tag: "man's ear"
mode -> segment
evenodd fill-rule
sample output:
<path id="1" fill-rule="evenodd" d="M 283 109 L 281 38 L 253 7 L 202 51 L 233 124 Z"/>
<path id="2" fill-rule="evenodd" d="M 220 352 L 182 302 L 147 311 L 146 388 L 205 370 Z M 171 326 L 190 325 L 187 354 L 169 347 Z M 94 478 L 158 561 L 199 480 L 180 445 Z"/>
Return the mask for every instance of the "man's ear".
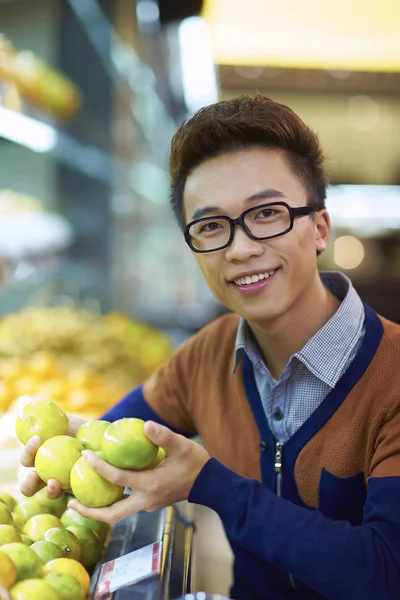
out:
<path id="1" fill-rule="evenodd" d="M 320 253 L 327 249 L 330 239 L 331 227 L 331 223 L 329 213 L 324 209 L 315 213 L 315 234 L 316 250 Z"/>

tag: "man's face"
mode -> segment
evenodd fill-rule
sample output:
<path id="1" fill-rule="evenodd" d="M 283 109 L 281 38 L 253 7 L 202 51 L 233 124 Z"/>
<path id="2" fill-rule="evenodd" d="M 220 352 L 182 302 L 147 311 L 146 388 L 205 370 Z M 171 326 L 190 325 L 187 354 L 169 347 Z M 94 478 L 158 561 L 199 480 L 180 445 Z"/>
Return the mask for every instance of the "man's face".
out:
<path id="1" fill-rule="evenodd" d="M 325 250 L 329 236 L 329 218 L 326 211 L 321 211 L 313 219 L 307 216 L 295 218 L 293 229 L 288 234 L 269 240 L 251 240 L 240 226 L 235 227 L 234 239 L 229 247 L 213 252 L 203 254 L 193 253 L 210 289 L 218 300 L 232 311 L 242 316 L 250 323 L 259 324 L 277 318 L 297 304 L 306 302 L 316 284 L 317 278 L 316 251 Z M 273 189 L 282 195 L 275 200 L 285 202 L 293 208 L 307 206 L 307 195 L 305 187 L 292 170 L 282 152 L 265 148 L 251 148 L 210 159 L 194 169 L 187 179 L 184 191 L 184 215 L 186 223 L 194 219 L 194 212 L 207 207 L 212 207 L 204 216 L 224 215 L 235 218 L 248 209 L 261 204 L 273 202 L 275 198 L 248 200 L 256 194 Z M 271 274 L 255 290 L 233 282 L 246 275 Z"/>

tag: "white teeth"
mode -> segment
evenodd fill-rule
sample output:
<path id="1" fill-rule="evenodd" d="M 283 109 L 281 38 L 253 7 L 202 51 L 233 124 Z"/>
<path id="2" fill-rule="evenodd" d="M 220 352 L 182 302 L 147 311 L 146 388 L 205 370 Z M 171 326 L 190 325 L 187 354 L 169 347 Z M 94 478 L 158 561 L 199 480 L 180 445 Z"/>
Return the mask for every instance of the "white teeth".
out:
<path id="1" fill-rule="evenodd" d="M 273 269 L 272 271 L 250 276 L 243 277 L 233 281 L 237 285 L 247 285 L 269 278 L 275 272 Z"/>

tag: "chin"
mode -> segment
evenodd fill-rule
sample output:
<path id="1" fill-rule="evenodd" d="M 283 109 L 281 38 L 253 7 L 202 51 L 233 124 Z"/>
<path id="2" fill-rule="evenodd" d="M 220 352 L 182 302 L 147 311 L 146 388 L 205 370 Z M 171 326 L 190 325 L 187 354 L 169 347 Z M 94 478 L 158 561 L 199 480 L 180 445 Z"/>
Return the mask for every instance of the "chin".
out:
<path id="1" fill-rule="evenodd" d="M 262 306 L 252 308 L 246 307 L 231 307 L 230 309 L 244 318 L 247 322 L 255 324 L 264 324 L 272 321 L 281 316 L 282 312 L 283 312 L 281 308 L 274 307 L 269 308 L 264 305 Z"/>

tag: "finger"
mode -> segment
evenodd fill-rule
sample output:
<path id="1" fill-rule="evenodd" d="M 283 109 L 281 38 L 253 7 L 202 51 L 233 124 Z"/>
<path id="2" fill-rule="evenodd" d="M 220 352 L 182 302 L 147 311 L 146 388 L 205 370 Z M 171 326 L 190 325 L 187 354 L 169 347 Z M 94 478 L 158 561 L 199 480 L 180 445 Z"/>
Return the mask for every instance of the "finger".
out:
<path id="1" fill-rule="evenodd" d="M 77 430 L 87 421 L 79 417 L 72 415 L 68 415 L 69 428 L 68 429 L 68 435 L 72 436 L 76 435 Z"/>
<path id="2" fill-rule="evenodd" d="M 61 497 L 63 493 L 63 490 L 61 485 L 58 481 L 54 479 L 50 479 L 48 482 L 47 487 L 47 497 L 50 499 L 57 499 Z"/>
<path id="3" fill-rule="evenodd" d="M 20 487 L 21 493 L 25 496 L 29 497 L 32 496 L 46 485 L 40 478 L 35 470 L 29 472 L 21 482 Z"/>
<path id="4" fill-rule="evenodd" d="M 92 468 L 110 482 L 120 486 L 138 489 L 147 489 L 152 482 L 154 478 L 152 471 L 143 471 L 141 472 L 118 468 L 99 458 L 97 454 L 89 450 L 84 450 L 82 454 Z"/>
<path id="5" fill-rule="evenodd" d="M 85 517 L 105 522 L 110 524 L 114 524 L 128 516 L 133 514 L 145 508 L 139 504 L 138 499 L 135 494 L 132 494 L 126 498 L 115 503 L 110 506 L 101 508 L 90 508 L 85 506 L 75 499 L 68 502 L 68 507 L 73 509 Z"/>
<path id="6" fill-rule="evenodd" d="M 37 436 L 33 436 L 27 443 L 24 448 L 21 454 L 20 461 L 22 465 L 26 467 L 30 467 L 34 466 L 34 462 L 37 451 L 41 444 L 41 439 Z"/>
<path id="7" fill-rule="evenodd" d="M 168 428 L 158 423 L 151 421 L 147 421 L 145 424 L 145 434 L 152 442 L 164 449 L 167 455 L 177 451 L 181 449 L 183 443 L 187 440 L 182 436 L 175 433 Z"/>

